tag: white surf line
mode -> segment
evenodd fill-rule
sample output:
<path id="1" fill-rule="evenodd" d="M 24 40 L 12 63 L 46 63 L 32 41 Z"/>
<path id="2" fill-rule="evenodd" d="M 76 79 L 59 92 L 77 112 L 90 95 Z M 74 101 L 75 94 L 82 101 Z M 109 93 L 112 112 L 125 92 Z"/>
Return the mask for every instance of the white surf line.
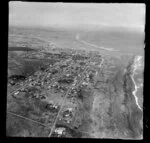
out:
<path id="1" fill-rule="evenodd" d="M 87 41 L 82 40 L 81 41 L 79 36 L 81 35 L 77 34 L 76 36 L 76 40 L 77 40 L 87 45 L 91 46 L 105 50 L 110 51 L 118 51 L 120 50 L 116 50 L 112 48 L 105 48 L 101 46 L 100 47 L 94 44 L 86 42 Z"/>
<path id="2" fill-rule="evenodd" d="M 139 87 L 140 89 L 141 85 L 139 86 L 137 86 L 135 81 L 134 78 L 135 73 L 136 75 L 136 71 L 141 65 L 140 61 L 142 57 L 143 56 L 138 56 L 136 57 L 135 58 L 135 62 L 134 60 L 135 64 L 133 70 L 133 75 L 132 73 L 131 77 L 134 83 L 135 87 L 135 90 L 131 93 L 134 95 L 136 103 L 139 109 L 142 110 L 142 109 L 139 104 L 138 100 L 138 96 L 137 98 L 136 94 Z"/>
<path id="3" fill-rule="evenodd" d="M 133 79 L 134 73 L 131 77 L 134 83 L 135 86 L 135 90 L 131 93 L 134 95 L 136 103 L 139 109 L 142 110 L 138 102 L 138 97 L 137 99 L 136 93 L 139 87 L 137 86 L 136 85 L 134 78 Z"/>

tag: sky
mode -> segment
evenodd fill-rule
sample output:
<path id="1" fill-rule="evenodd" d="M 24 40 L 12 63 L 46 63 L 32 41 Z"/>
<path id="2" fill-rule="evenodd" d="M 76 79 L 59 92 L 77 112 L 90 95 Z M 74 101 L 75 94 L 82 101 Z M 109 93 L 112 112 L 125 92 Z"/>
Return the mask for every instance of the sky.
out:
<path id="1" fill-rule="evenodd" d="M 74 27 L 79 27 L 81 28 L 87 26 L 96 26 L 100 28 L 104 27 L 117 27 L 134 28 L 143 31 L 145 26 L 145 4 L 122 4 L 124 3 L 119 4 L 115 3 L 111 4 L 111 3 L 107 4 L 101 3 L 97 4 L 97 3 L 47 3 L 22 2 L 18 1 L 16 2 L 11 2 L 13 1 L 9 2 L 9 25 L 22 26 L 51 27 L 49 26 L 60 27 L 69 27 L 73 28 Z"/>

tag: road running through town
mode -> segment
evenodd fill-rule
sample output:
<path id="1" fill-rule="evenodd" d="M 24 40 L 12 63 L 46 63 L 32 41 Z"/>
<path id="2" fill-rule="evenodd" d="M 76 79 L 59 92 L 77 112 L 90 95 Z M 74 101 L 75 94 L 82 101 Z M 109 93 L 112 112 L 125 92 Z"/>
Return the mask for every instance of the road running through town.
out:
<path id="1" fill-rule="evenodd" d="M 71 88 L 75 88 L 80 85 L 83 81 L 85 77 L 84 78 L 84 74 L 87 70 L 90 63 L 90 60 L 82 73 L 83 76 L 80 77 L 82 77 L 78 84 L 74 86 L 70 86 L 66 93 L 65 94 L 65 95 L 62 102 L 61 106 L 56 118 L 52 127 L 50 131 L 50 135 L 49 133 L 48 137 L 52 137 L 51 136 L 54 130 L 56 123 L 62 109 L 63 109 L 65 98 L 66 100 L 68 93 L 73 89 Z"/>

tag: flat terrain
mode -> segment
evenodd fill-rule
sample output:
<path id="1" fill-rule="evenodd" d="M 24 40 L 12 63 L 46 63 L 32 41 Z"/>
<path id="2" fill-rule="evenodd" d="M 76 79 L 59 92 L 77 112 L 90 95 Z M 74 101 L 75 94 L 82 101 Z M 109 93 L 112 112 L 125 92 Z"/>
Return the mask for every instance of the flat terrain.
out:
<path id="1" fill-rule="evenodd" d="M 42 137 L 54 137 L 77 138 L 106 138 L 137 139 L 141 139 L 143 134 L 142 115 L 143 117 L 142 102 L 143 97 L 142 92 L 143 87 L 142 84 L 143 79 L 142 74 L 144 69 L 143 52 L 143 36 L 131 32 L 125 33 L 122 31 L 119 33 L 112 31 L 92 31 L 64 29 L 56 29 L 52 28 L 46 29 L 15 27 L 9 27 L 8 70 L 8 80 L 7 103 L 7 119 L 6 124 L 7 136 Z"/>

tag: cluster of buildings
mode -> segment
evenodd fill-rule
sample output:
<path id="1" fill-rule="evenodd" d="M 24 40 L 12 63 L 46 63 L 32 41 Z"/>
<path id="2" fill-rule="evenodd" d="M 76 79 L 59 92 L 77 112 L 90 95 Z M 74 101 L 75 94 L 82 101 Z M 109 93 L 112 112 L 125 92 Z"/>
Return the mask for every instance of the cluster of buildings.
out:
<path id="1" fill-rule="evenodd" d="M 52 65 L 48 65 L 46 69 L 37 71 L 32 75 L 28 77 L 23 81 L 19 82 L 22 83 L 21 87 L 16 90 L 15 91 L 12 95 L 16 98 L 21 98 L 24 96 L 31 96 L 32 99 L 36 98 L 41 100 L 42 103 L 42 101 L 47 102 L 47 106 L 46 104 L 45 109 L 44 117 L 47 118 L 47 123 L 49 123 L 53 124 L 54 120 L 60 111 L 60 114 L 56 123 L 57 124 L 64 125 L 71 128 L 71 125 L 73 128 L 73 123 L 76 118 L 75 115 L 76 111 L 78 110 L 77 103 L 79 91 L 79 87 L 81 88 L 87 86 L 92 85 L 93 79 L 96 73 L 96 70 L 93 70 L 93 68 L 89 66 L 99 64 L 100 60 L 94 59 L 96 60 L 92 60 L 86 55 L 85 57 L 79 54 L 80 55 L 73 55 L 63 60 L 61 60 Z M 53 134 L 58 137 L 63 135 L 65 136 L 66 129 L 67 128 L 59 126 L 61 127 L 55 127 Z M 49 120 L 51 114 L 55 116 L 54 117 L 53 122 L 50 118 Z M 62 109 L 60 108 L 63 107 Z"/>

